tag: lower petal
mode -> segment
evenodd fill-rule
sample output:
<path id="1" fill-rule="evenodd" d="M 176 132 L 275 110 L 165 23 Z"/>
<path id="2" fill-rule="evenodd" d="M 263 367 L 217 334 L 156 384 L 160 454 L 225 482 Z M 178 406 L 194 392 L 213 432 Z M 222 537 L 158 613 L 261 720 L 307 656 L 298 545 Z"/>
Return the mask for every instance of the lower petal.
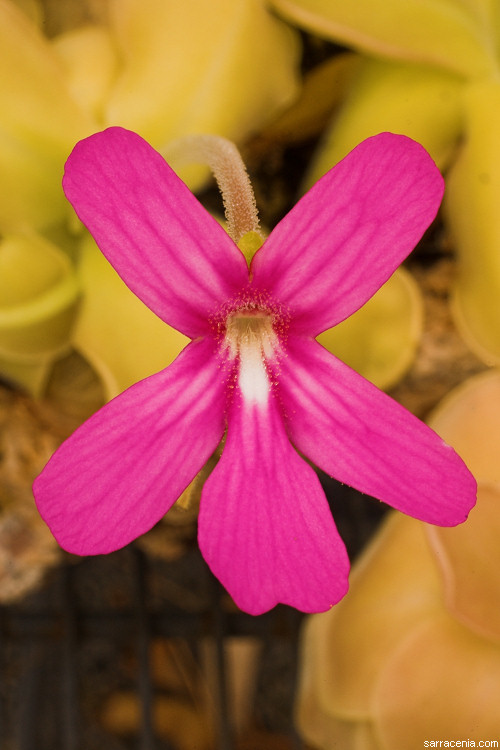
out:
<path id="1" fill-rule="evenodd" d="M 324 349 L 314 339 L 289 338 L 286 358 L 280 362 L 280 388 L 290 438 L 297 448 L 319 467 L 338 480 L 374 497 L 415 518 L 442 526 L 453 526 L 465 520 L 476 499 L 476 482 L 459 456 L 435 432 L 397 403 Z"/>
<path id="2" fill-rule="evenodd" d="M 347 591 L 349 563 L 346 551 L 337 531 L 327 502 L 316 474 L 291 446 L 274 397 L 270 396 L 266 404 L 246 402 L 238 392 L 232 407 L 224 451 L 216 468 L 205 484 L 202 496 L 199 519 L 199 542 L 202 553 L 213 572 L 227 589 L 239 607 L 252 614 L 261 614 L 281 602 L 306 612 L 325 611 L 341 599 Z"/>
<path id="3" fill-rule="evenodd" d="M 39 511 L 62 547 L 70 552 L 83 555 L 107 553 L 122 547 L 148 530 L 164 515 L 214 451 L 223 436 L 225 387 L 209 340 L 190 343 L 168 368 L 136 384 L 110 402 L 87 421 L 58 449 L 34 484 L 34 494 Z"/>

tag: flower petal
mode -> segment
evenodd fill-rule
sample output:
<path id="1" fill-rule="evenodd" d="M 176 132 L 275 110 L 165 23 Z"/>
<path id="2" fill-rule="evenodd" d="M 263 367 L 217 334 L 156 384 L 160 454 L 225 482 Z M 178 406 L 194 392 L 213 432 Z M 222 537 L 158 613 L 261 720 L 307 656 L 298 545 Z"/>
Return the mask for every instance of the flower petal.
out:
<path id="1" fill-rule="evenodd" d="M 443 193 L 443 179 L 429 155 L 419 144 L 404 136 L 382 133 L 364 141 L 331 170 L 306 194 L 277 226 L 252 261 L 253 284 L 271 292 L 284 305 L 288 305 L 294 317 L 295 330 L 315 335 L 337 324 L 363 305 L 391 275 L 412 250 L 436 215 Z"/>
<path id="2" fill-rule="evenodd" d="M 208 213 L 157 152 L 138 135 L 121 128 L 110 128 L 78 143 L 67 161 L 63 187 L 81 220 L 90 230 L 101 250 L 131 290 L 163 320 L 192 338 L 207 332 L 207 318 L 221 303 L 247 283 L 248 277 L 246 261 L 224 230 Z"/>
<path id="3" fill-rule="evenodd" d="M 201 468 L 221 440 L 224 429 L 224 382 L 209 339 L 190 343 L 169 368 L 136 384 L 107 404 L 75 432 L 56 452 L 34 484 L 34 494 L 40 513 L 63 548 L 77 554 L 102 554 L 120 548 L 151 528 L 166 512 Z"/>
<path id="4" fill-rule="evenodd" d="M 280 386 L 291 440 L 311 461 L 338 480 L 387 503 L 399 510 L 418 519 L 444 526 L 452 526 L 464 521 L 475 503 L 476 482 L 459 456 L 428 427 L 408 411 L 325 350 L 315 341 L 290 336 L 286 358 L 280 363 Z"/>
<path id="5" fill-rule="evenodd" d="M 237 392 L 230 416 L 227 437 L 221 459 L 206 483 L 202 495 L 199 519 L 199 543 L 202 553 L 213 572 L 228 590 L 240 608 L 252 614 L 263 613 L 281 602 L 306 612 L 326 611 L 346 594 L 349 561 L 316 474 L 290 445 L 275 399 L 271 396 L 266 405 L 245 402 Z"/>

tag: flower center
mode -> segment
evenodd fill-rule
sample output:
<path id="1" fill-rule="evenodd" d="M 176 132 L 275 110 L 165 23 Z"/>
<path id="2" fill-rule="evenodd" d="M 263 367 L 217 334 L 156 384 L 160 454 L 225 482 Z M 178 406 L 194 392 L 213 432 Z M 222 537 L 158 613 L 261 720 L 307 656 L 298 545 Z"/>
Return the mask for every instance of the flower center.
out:
<path id="1" fill-rule="evenodd" d="M 238 385 L 245 400 L 250 403 L 266 404 L 270 389 L 270 382 L 266 363 L 273 360 L 279 345 L 279 341 L 273 326 L 273 318 L 271 314 L 261 311 L 246 311 L 241 310 L 229 315 L 226 321 L 226 330 L 224 342 L 224 347 L 232 359 L 239 358 Z"/>

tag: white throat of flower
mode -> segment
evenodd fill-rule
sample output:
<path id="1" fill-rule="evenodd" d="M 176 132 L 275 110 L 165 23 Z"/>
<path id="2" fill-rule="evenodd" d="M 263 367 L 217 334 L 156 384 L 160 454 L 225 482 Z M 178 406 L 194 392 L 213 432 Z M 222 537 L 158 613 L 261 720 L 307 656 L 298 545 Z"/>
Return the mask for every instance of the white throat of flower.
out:
<path id="1" fill-rule="evenodd" d="M 239 358 L 238 386 L 246 402 L 263 405 L 267 403 L 271 386 L 266 363 L 274 359 L 279 342 L 272 324 L 272 316 L 266 313 L 247 313 L 239 312 L 228 317 L 226 324 L 225 347 L 231 359 Z"/>

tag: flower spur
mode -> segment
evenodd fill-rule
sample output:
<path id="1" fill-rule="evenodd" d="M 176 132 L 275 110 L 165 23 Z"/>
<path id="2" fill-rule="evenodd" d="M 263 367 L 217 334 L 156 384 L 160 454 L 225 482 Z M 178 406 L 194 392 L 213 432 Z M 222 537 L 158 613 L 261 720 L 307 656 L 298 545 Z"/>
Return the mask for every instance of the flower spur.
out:
<path id="1" fill-rule="evenodd" d="M 418 519 L 445 526 L 463 522 L 475 501 L 475 482 L 458 455 L 418 419 L 324 349 L 313 337 L 351 315 L 383 284 L 413 248 L 438 211 L 444 182 L 424 148 L 405 137 L 384 133 L 364 141 L 326 175 L 298 203 L 274 229 L 248 265 L 242 252 L 151 146 L 133 132 L 112 127 L 77 144 L 67 162 L 63 185 L 66 195 L 103 252 L 132 291 L 164 321 L 193 339 L 169 367 L 129 388 L 98 411 L 58 449 L 34 484 L 37 507 L 63 548 L 80 555 L 115 551 L 152 527 L 166 513 L 226 436 L 222 456 L 203 487 L 198 524 L 199 546 L 209 566 L 242 609 L 257 615 L 282 602 L 307 612 L 327 610 L 345 595 L 348 585 L 349 561 L 317 476 L 301 454 L 330 475 Z"/>

